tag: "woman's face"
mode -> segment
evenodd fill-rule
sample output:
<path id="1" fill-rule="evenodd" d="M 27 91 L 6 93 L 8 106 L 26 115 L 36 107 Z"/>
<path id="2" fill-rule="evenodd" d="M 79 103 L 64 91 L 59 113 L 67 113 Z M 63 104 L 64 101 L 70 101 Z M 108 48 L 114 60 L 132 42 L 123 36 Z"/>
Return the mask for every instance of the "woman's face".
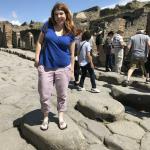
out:
<path id="1" fill-rule="evenodd" d="M 54 13 L 54 18 L 58 26 L 59 25 L 64 25 L 64 24 L 66 20 L 66 15 L 64 11 L 62 10 L 55 10 Z"/>

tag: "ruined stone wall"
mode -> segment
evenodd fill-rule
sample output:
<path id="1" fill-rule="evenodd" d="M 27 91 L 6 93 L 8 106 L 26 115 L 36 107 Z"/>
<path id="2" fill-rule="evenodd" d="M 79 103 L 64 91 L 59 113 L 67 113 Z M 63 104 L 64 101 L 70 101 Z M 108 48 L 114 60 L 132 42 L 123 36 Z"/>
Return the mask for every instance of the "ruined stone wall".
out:
<path id="1" fill-rule="evenodd" d="M 148 21 L 147 23 L 148 18 L 148 14 L 143 12 L 144 13 L 140 14 L 141 15 L 137 18 L 133 20 L 132 19 L 132 24 L 128 25 L 125 29 L 125 35 L 124 35 L 126 39 L 127 39 L 132 36 L 136 33 L 137 29 L 142 29 L 146 30 L 146 28 Z"/>
<path id="2" fill-rule="evenodd" d="M 118 30 L 125 31 L 125 23 L 126 23 L 125 19 L 119 18 L 115 18 L 114 20 L 107 24 L 106 30 L 109 32 L 110 31 L 112 31 L 117 32 Z"/>
<path id="3" fill-rule="evenodd" d="M 26 49 L 35 50 L 36 42 L 37 42 L 40 31 L 40 29 L 30 29 L 32 30 L 28 30 L 20 31 L 20 42 L 21 48 Z"/>
<path id="4" fill-rule="evenodd" d="M 93 7 L 89 9 L 87 9 L 85 10 L 74 14 L 73 17 L 75 23 L 77 28 L 80 28 L 84 30 L 85 29 L 89 29 L 89 25 L 90 21 L 92 21 L 98 19 L 100 16 L 100 8 L 98 7 Z"/>
<path id="5" fill-rule="evenodd" d="M 12 45 L 12 25 L 10 24 L 4 24 L 3 30 L 4 28 L 3 33 L 4 31 L 4 38 L 3 43 L 4 41 L 4 47 L 10 48 L 14 47 Z"/>
<path id="6" fill-rule="evenodd" d="M 4 38 L 3 29 L 4 23 L 2 22 L 0 22 L 0 47 L 4 47 Z"/>
<path id="7" fill-rule="evenodd" d="M 147 33 L 150 37 L 150 12 L 149 12 L 147 17 L 147 21 L 146 30 Z"/>
<path id="8" fill-rule="evenodd" d="M 32 33 L 30 32 L 28 32 L 25 36 L 25 49 L 33 49 L 34 47 L 34 37 Z"/>
<path id="9" fill-rule="evenodd" d="M 148 30 L 149 33 L 149 23 L 148 23 L 150 19 L 149 20 L 150 16 L 149 15 L 150 11 L 149 9 L 142 8 L 135 10 L 131 12 L 128 12 L 120 14 L 117 16 L 107 16 L 90 22 L 90 30 L 93 30 L 97 28 L 97 26 L 99 26 L 105 30 L 105 38 L 107 34 L 111 30 L 115 32 L 119 29 L 123 30 L 124 32 L 124 36 L 125 40 L 128 40 L 128 38 L 135 34 L 137 30 L 137 29 L 142 28 L 140 29 Z"/>
<path id="10" fill-rule="evenodd" d="M 16 48 L 21 48 L 21 41 L 20 32 L 14 32 L 13 30 L 13 36 L 12 34 L 13 38 L 13 47 Z"/>
<path id="11" fill-rule="evenodd" d="M 0 47 L 2 47 L 3 39 L 3 34 L 1 26 L 0 28 Z"/>

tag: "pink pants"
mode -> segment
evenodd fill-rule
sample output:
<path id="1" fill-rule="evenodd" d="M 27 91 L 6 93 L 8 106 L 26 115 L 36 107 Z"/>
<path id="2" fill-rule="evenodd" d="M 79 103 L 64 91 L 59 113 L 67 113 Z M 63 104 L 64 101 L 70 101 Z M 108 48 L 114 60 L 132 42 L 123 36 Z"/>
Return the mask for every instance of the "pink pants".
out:
<path id="1" fill-rule="evenodd" d="M 39 66 L 38 67 L 38 89 L 40 97 L 41 107 L 42 112 L 45 113 L 49 113 L 50 111 L 50 105 L 49 105 L 51 98 L 52 91 L 55 84 L 57 95 L 57 108 L 58 112 L 66 111 L 67 107 L 67 101 L 66 103 L 67 97 L 67 92 L 68 86 L 70 79 L 70 69 L 69 67 L 56 69 L 46 69 L 41 65 Z"/>

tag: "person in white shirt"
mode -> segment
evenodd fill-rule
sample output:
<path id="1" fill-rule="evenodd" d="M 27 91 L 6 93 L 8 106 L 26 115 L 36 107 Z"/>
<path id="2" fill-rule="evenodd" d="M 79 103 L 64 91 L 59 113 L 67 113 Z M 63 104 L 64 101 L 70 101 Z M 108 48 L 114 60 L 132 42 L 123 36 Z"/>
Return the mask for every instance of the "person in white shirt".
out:
<path id="1" fill-rule="evenodd" d="M 91 37 L 91 36 L 90 32 L 86 31 L 85 31 L 82 36 L 82 40 L 80 44 L 80 50 L 79 48 L 78 58 L 79 64 L 81 68 L 81 76 L 79 84 L 79 90 L 82 91 L 86 89 L 83 87 L 85 78 L 86 78 L 87 71 L 89 72 L 91 84 L 92 85 L 91 92 L 95 93 L 99 93 L 100 92 L 99 89 L 96 88 L 95 76 L 94 69 L 94 65 L 92 60 L 91 51 L 91 47 L 89 41 Z"/>
<path id="2" fill-rule="evenodd" d="M 126 45 L 123 39 L 123 34 L 124 32 L 120 30 L 119 29 L 115 35 L 114 34 L 113 41 L 113 46 L 115 53 L 115 67 L 114 71 L 118 73 L 121 73 L 121 69 L 123 61 L 124 53 L 124 46 Z"/>

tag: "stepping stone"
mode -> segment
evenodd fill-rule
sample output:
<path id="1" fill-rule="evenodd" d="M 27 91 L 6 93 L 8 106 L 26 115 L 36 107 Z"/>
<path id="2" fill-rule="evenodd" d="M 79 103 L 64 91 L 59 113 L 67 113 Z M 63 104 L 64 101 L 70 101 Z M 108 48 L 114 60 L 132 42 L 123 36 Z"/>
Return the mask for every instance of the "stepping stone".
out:
<path id="1" fill-rule="evenodd" d="M 116 134 L 112 134 L 114 135 L 108 136 L 105 138 L 105 142 L 109 149 L 114 150 L 139 150 L 140 144 L 136 142 L 136 140 L 123 136 Z"/>
<path id="2" fill-rule="evenodd" d="M 24 139 L 22 139 L 17 128 L 12 128 L 6 131 L 1 133 L 0 136 L 0 150 L 36 150 L 36 148 L 35 148 L 31 145 L 27 143 L 26 142 Z"/>
<path id="3" fill-rule="evenodd" d="M 117 134 L 124 136 L 140 141 L 145 133 L 144 129 L 137 124 L 136 123 L 123 120 L 124 121 L 117 121 L 113 123 L 107 124 L 107 127 L 111 130 L 109 131 L 113 131 L 111 132 Z"/>
<path id="4" fill-rule="evenodd" d="M 117 86 L 113 86 L 111 90 L 111 95 L 116 99 L 122 103 L 128 106 L 130 106 L 137 109 L 141 110 L 145 109 L 143 110 L 150 110 L 150 92 L 136 88 L 130 87 L 131 86 L 127 87 Z"/>
<path id="5" fill-rule="evenodd" d="M 44 131 L 40 130 L 40 126 L 42 118 L 42 114 L 41 114 L 40 110 L 35 110 L 31 112 L 30 112 L 23 117 L 21 127 L 21 131 L 24 137 L 28 140 L 39 149 L 42 150 L 49 150 L 53 149 L 58 150 L 74 150 L 76 149 L 85 150 L 87 146 L 85 139 L 82 133 L 78 127 L 69 117 L 65 116 L 65 119 L 68 125 L 67 129 L 63 130 L 61 130 L 59 129 L 57 124 L 58 120 L 55 115 L 56 114 L 50 113 L 49 119 L 50 117 L 50 121 L 48 130 Z"/>
<path id="6" fill-rule="evenodd" d="M 141 149 L 139 150 L 149 150 L 150 148 L 150 132 L 147 132 L 143 137 L 141 141 Z"/>
<path id="7" fill-rule="evenodd" d="M 119 102 L 115 100 L 110 97 L 105 97 L 100 94 L 96 95 L 98 96 L 93 96 L 92 94 L 88 94 L 88 93 L 77 102 L 76 109 L 78 110 L 86 116 L 90 118 L 96 120 L 94 119 L 99 119 L 109 121 L 119 120 L 123 118 L 124 117 L 124 113 L 125 109 L 123 105 Z"/>

